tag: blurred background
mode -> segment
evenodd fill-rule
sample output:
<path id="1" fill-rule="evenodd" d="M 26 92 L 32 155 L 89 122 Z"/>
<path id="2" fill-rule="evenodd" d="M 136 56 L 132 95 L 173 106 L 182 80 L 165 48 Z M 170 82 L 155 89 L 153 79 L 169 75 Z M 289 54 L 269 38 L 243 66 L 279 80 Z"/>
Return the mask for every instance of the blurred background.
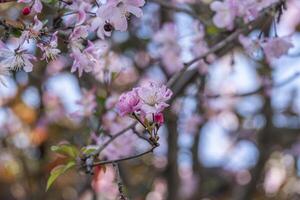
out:
<path id="1" fill-rule="evenodd" d="M 212 56 L 211 61 L 199 62 L 187 72 L 187 77 L 193 72 L 193 77 L 182 87 L 174 89 L 176 97 L 165 115 L 165 124 L 160 130 L 160 147 L 150 154 L 140 158 L 119 163 L 120 172 L 128 199 L 164 200 L 237 199 L 300 199 L 300 117 L 300 33 L 300 1 L 290 0 L 277 27 L 278 36 L 290 36 L 294 46 L 288 54 L 270 62 L 266 62 L 260 52 L 252 56 L 247 55 L 238 41 L 232 42 Z M 106 96 L 106 84 L 89 74 L 85 74 L 80 78 L 74 73 L 69 72 L 72 61 L 67 55 L 67 47 L 61 42 L 61 49 L 66 49 L 58 59 L 49 63 L 43 62 L 36 62 L 32 73 L 26 73 L 22 71 L 12 72 L 10 76 L 1 77 L 0 96 L 0 199 L 7 200 L 43 199 L 48 200 L 98 199 L 103 200 L 117 199 L 118 191 L 113 168 L 108 165 L 105 173 L 102 171 L 93 176 L 84 174 L 75 169 L 60 177 L 49 191 L 45 193 L 46 183 L 51 169 L 64 162 L 64 158 L 50 151 L 51 146 L 66 142 L 73 144 L 79 148 L 91 144 L 94 139 L 94 131 L 99 122 L 104 127 L 112 114 L 100 110 L 102 106 L 108 108 L 111 99 L 117 99 L 120 93 L 148 80 L 155 80 L 163 83 L 186 61 L 190 60 L 197 55 L 203 46 L 214 44 L 229 35 L 230 31 L 219 30 L 211 24 L 205 27 L 205 44 L 198 41 L 197 23 L 195 17 L 186 12 L 172 9 L 155 1 L 150 1 L 143 7 L 144 15 L 141 19 L 131 17 L 129 32 L 114 32 L 109 41 L 112 51 L 116 52 L 122 69 L 117 78 L 109 84 L 114 95 Z M 106 153 L 113 157 L 118 157 L 143 151 L 147 145 L 136 137 L 120 137 Z M 208 22 L 211 22 L 212 12 L 209 8 L 210 1 L 191 0 L 190 2 L 168 2 L 167 4 L 197 13 Z M 9 19 L 16 23 L 20 19 L 25 22 L 32 20 L 33 16 L 24 17 L 19 14 L 23 6 L 12 3 L 0 3 L 0 19 Z M 84 117 L 83 100 L 94 87 L 98 104 L 96 113 L 104 114 Z M 56 13 L 54 9 L 45 5 L 43 13 L 39 15 L 40 19 L 52 21 Z M 161 50 L 167 37 L 173 45 L 169 55 L 162 55 Z M 274 36 L 274 28 L 271 22 L 263 32 Z M 120 130 L 126 122 L 113 124 L 113 130 Z M 259 25 L 250 35 L 257 36 L 261 31 Z M 36 51 L 35 46 L 29 43 L 28 47 L 32 52 Z M 13 46 L 14 38 L 8 37 L 7 42 Z M 4 31 L 0 25 L 0 34 L 3 38 Z M 74 113 L 80 116 L 74 117 Z"/>

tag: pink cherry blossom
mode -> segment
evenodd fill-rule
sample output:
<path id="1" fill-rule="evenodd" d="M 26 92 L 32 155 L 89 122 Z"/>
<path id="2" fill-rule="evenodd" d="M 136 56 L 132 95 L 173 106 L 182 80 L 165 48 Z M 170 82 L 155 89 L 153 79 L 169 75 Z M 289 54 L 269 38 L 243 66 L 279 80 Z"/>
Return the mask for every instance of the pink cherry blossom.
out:
<path id="1" fill-rule="evenodd" d="M 47 62 L 55 60 L 60 52 L 61 52 L 57 47 L 57 32 L 55 32 L 51 37 L 50 41 L 47 43 L 46 44 L 40 43 L 37 46 L 41 49 L 43 53 L 42 60 L 46 59 Z"/>
<path id="2" fill-rule="evenodd" d="M 138 88 L 137 89 L 137 93 L 140 98 L 142 101 L 141 111 L 145 114 L 154 114 L 162 112 L 165 108 L 169 106 L 166 102 L 170 99 L 172 95 L 172 91 L 165 86 L 166 85 L 161 85 L 153 82 L 149 82 L 149 83 Z"/>
<path id="3" fill-rule="evenodd" d="M 20 39 L 22 42 L 20 43 L 22 43 L 29 40 L 30 39 L 36 39 L 34 40 L 38 39 L 38 38 L 43 27 L 43 23 L 38 19 L 37 14 L 34 18 L 34 20 L 33 24 L 29 26 L 26 30 L 23 31 L 21 36 Z"/>
<path id="4" fill-rule="evenodd" d="M 72 72 L 78 71 L 80 77 L 81 75 L 82 77 L 83 72 L 91 72 L 95 66 L 99 62 L 98 55 L 99 57 L 98 51 L 99 53 L 99 46 L 98 46 L 93 43 L 89 41 L 88 40 L 88 44 L 87 48 L 82 51 L 82 52 L 78 49 L 73 49 L 75 50 L 71 53 L 71 57 L 74 59 L 71 71 Z"/>
<path id="5" fill-rule="evenodd" d="M 137 17 L 141 17 L 142 15 L 142 11 L 140 7 L 141 7 L 145 4 L 145 0 L 111 0 L 99 8 L 99 11 L 98 11 L 105 21 L 106 21 L 111 24 L 114 28 L 114 29 L 122 31 L 126 31 L 128 26 L 127 21 L 127 17 L 130 13 L 136 16 Z"/>
<path id="6" fill-rule="evenodd" d="M 293 45 L 290 41 L 290 37 L 276 37 L 272 38 L 269 38 L 267 39 L 261 44 L 265 54 L 268 60 L 272 59 L 273 58 L 279 58 L 283 55 L 288 53 L 289 49 L 293 47 Z"/>
<path id="7" fill-rule="evenodd" d="M 211 10 L 215 11 L 216 13 L 213 18 L 213 21 L 215 25 L 219 28 L 223 28 L 232 29 L 234 26 L 234 22 L 236 15 L 238 11 L 238 6 L 236 0 L 224 0 L 223 2 L 219 1 L 214 1 L 210 6 Z"/>
<path id="8" fill-rule="evenodd" d="M 119 101 L 116 106 L 116 107 L 118 111 L 121 116 L 125 116 L 125 115 L 133 113 L 137 111 L 141 108 L 141 101 L 138 95 L 136 90 L 135 89 L 133 90 L 128 92 L 121 95 L 119 99 Z"/>

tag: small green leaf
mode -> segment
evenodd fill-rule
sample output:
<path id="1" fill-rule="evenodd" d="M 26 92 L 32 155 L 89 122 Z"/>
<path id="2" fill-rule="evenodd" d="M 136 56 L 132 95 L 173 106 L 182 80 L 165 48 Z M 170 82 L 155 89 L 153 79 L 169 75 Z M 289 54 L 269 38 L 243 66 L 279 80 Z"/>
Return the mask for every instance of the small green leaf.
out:
<path id="1" fill-rule="evenodd" d="M 65 145 L 53 146 L 52 145 L 51 150 L 59 154 L 67 156 L 72 158 L 76 158 L 78 154 L 79 153 L 77 148 L 75 146 L 71 145 L 63 144 Z"/>
<path id="2" fill-rule="evenodd" d="M 83 147 L 81 150 L 82 153 L 86 155 L 90 155 L 91 154 L 98 149 L 96 148 L 91 148 Z"/>
<path id="3" fill-rule="evenodd" d="M 208 25 L 207 30 L 208 35 L 215 35 L 219 33 L 219 29 L 215 26 L 209 26 Z"/>
<path id="4" fill-rule="evenodd" d="M 68 170 L 75 166 L 77 164 L 73 161 L 71 161 L 65 165 L 60 165 L 54 168 L 51 172 L 49 177 L 47 181 L 46 191 L 48 191 L 51 186 L 59 176 L 63 174 Z"/>

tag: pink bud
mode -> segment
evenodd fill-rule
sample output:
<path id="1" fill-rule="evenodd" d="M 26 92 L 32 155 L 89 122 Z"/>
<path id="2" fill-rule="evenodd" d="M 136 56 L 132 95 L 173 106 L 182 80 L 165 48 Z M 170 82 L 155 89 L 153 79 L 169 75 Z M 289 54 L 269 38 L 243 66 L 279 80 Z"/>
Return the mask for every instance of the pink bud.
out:
<path id="1" fill-rule="evenodd" d="M 157 113 L 159 114 L 155 114 L 154 119 L 154 120 L 158 125 L 162 125 L 164 122 L 164 117 L 162 113 Z"/>
<path id="2" fill-rule="evenodd" d="M 22 11 L 22 14 L 25 15 L 29 15 L 31 11 L 30 7 L 24 7 Z"/>

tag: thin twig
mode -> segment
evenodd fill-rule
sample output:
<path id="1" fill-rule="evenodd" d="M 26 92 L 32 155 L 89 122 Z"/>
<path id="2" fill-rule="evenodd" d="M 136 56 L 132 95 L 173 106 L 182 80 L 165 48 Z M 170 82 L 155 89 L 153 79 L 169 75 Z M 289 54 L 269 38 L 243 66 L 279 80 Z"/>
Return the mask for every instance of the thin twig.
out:
<path id="1" fill-rule="evenodd" d="M 108 141 L 101 146 L 95 151 L 92 154 L 92 156 L 96 156 L 100 154 L 99 153 L 103 150 L 114 140 L 129 130 L 130 130 L 138 123 L 136 122 L 134 123 L 133 123 L 117 133 L 113 135 L 112 136 Z"/>
<path id="2" fill-rule="evenodd" d="M 191 16 L 196 19 L 200 20 L 204 25 L 210 25 L 210 22 L 204 19 L 199 15 L 192 10 L 187 8 L 181 7 L 179 7 L 169 2 L 167 2 L 163 0 L 147 0 L 150 2 L 156 3 L 165 8 L 172 10 L 176 12 L 180 12 L 185 13 Z"/>
<path id="3" fill-rule="evenodd" d="M 253 95 L 258 93 L 262 91 L 263 91 L 263 87 L 261 87 L 257 89 L 256 90 L 244 93 L 236 94 L 223 95 L 219 94 L 213 95 L 208 95 L 204 97 L 211 98 L 228 97 L 234 98 L 235 97 L 244 97 Z M 270 86 L 273 88 L 278 88 L 282 87 L 296 79 L 300 76 L 300 72 L 297 72 L 284 80 L 276 84 L 275 83 Z"/>
<path id="4" fill-rule="evenodd" d="M 157 146 L 153 146 L 152 148 L 142 153 L 135 155 L 119 159 L 111 160 L 106 161 L 94 162 L 93 167 L 96 166 L 110 164 L 119 162 L 133 159 L 138 158 L 145 155 L 153 152 L 156 147 Z"/>

